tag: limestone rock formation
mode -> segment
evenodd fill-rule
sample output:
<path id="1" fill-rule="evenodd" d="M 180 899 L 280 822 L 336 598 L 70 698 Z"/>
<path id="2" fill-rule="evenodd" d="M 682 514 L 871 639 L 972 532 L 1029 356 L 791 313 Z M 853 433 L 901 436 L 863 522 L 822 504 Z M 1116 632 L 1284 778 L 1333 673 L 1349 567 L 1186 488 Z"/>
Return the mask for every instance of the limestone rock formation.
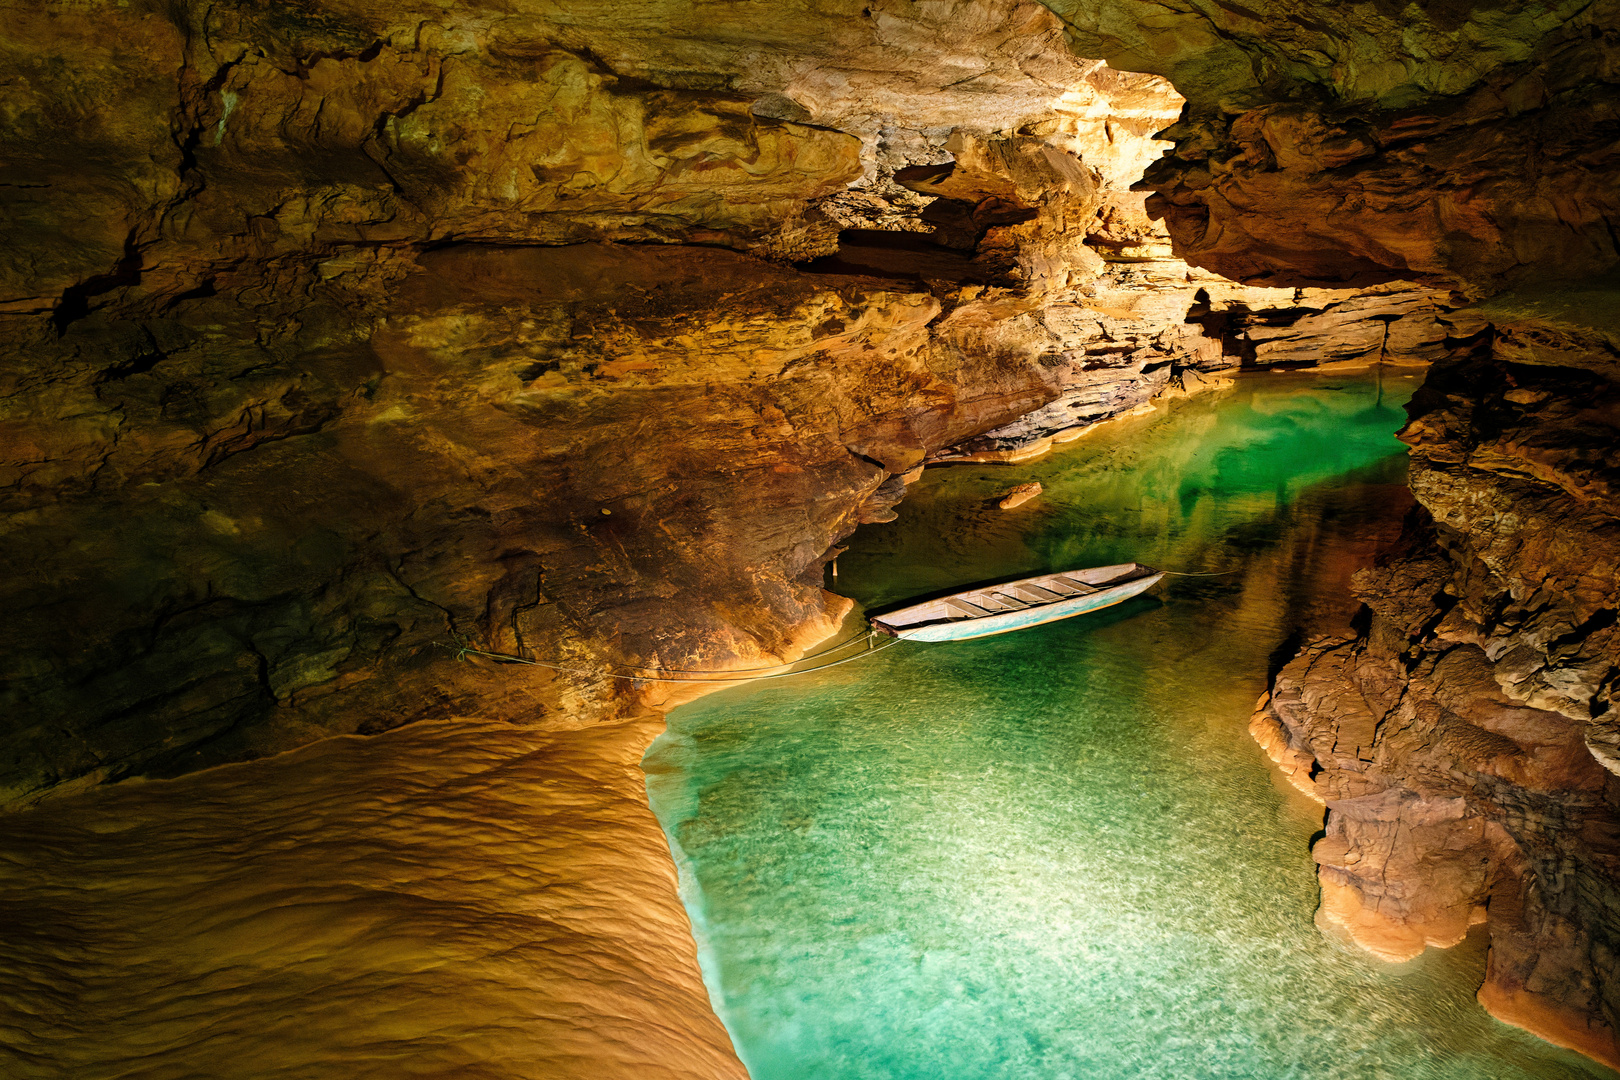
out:
<path id="1" fill-rule="evenodd" d="M 1414 286 L 1385 286 L 1362 290 L 1293 290 L 1240 286 L 1170 258 L 1110 263 L 1097 278 L 1080 287 L 1050 296 L 1042 317 L 1064 350 L 1047 360 L 1055 367 L 1060 396 L 1042 408 L 934 455 L 936 461 L 1019 461 L 1083 434 L 1095 424 L 1150 407 L 1154 398 L 1212 388 L 1232 370 L 1334 365 L 1345 368 L 1378 363 L 1421 366 L 1449 356 L 1460 340 L 1448 314 L 1453 309 L 1451 293 Z"/>
<path id="2" fill-rule="evenodd" d="M 664 722 L 652 713 L 568 732 L 465 717 L 427 721 L 376 738 L 334 738 L 275 758 L 158 783 L 113 785 L 10 816 L 0 838 L 8 951 L 0 982 L 9 1010 L 0 1056 L 8 1080 L 157 1075 L 259 1080 L 268 1075 L 384 1080 L 407 1069 L 419 1075 L 594 1080 L 613 1075 L 655 1080 L 748 1080 L 724 1027 L 711 1012 L 664 838 L 648 806 L 640 758 Z"/>
<path id="3" fill-rule="evenodd" d="M 1259 284 L 1368 284 L 1396 278 L 1458 286 L 1478 297 L 1521 279 L 1575 278 L 1609 268 L 1620 256 L 1614 236 L 1620 201 L 1612 178 L 1620 164 L 1620 127 L 1616 123 L 1619 8 L 1613 0 L 1431 6 L 1324 6 L 1284 0 L 1239 6 L 1198 0 L 1052 0 L 1078 53 L 1105 58 L 1116 67 L 1165 75 L 1189 101 L 1182 120 L 1164 133 L 1177 147 L 1146 173 L 1150 212 L 1164 217 L 1182 258 L 1236 280 Z"/>
<path id="4" fill-rule="evenodd" d="M 301 351 L 295 370 L 274 369 L 275 350 L 221 334 L 176 341 L 144 370 L 85 371 L 74 403 L 88 432 L 77 457 L 22 471 L 9 548 L 33 573 L 7 579 L 12 703 L 6 787 L 13 798 L 68 779 L 175 771 L 285 748 L 323 733 L 381 729 L 419 717 L 480 709 L 578 712 L 523 674 L 458 676 L 446 646 L 465 636 L 484 649 L 570 662 L 592 657 L 649 666 L 724 666 L 791 654 L 796 643 L 828 633 L 844 609 L 820 589 L 823 552 L 898 495 L 884 485 L 935 450 L 1038 406 L 1056 393 L 1036 357 L 1047 342 L 1000 318 L 992 300 L 960 303 L 947 313 L 932 292 L 866 279 L 804 274 L 713 249 L 585 246 L 488 250 L 459 245 L 424 256 L 369 340 Z M 54 450 L 52 415 L 43 409 L 21 436 Z M 224 300 L 197 300 L 223 324 L 238 313 Z M 627 693 L 599 684 L 607 703 Z"/>
<path id="5" fill-rule="evenodd" d="M 1163 238 L 1125 187 L 1160 148 L 1150 136 L 1182 107 L 1168 84 L 1070 55 L 1057 17 L 1037 5 L 1006 2 L 806 11 L 801 21 L 739 8 L 723 26 L 675 4 L 630 13 L 615 3 L 544 12 L 335 7 L 296 12 L 224 5 L 12 13 L 6 198 L 13 224 L 4 273 L 4 414 L 0 420 L 8 553 L 25 572 L 7 581 L 5 797 L 139 774 L 163 775 L 280 750 L 317 738 L 461 712 L 573 725 L 616 715 L 645 692 L 630 675 L 782 658 L 831 630 L 844 606 L 820 591 L 823 554 L 860 522 L 886 519 L 924 456 L 1031 445 L 1122 413 L 1239 363 L 1321 349 L 1385 356 L 1385 323 L 1318 317 L 1349 301 L 1233 288 L 1162 254 Z M 838 199 L 931 184 L 925 208 L 960 224 L 904 245 L 837 236 Z M 1448 298 L 1419 293 L 1368 311 L 1410 331 L 1412 356 L 1438 353 L 1433 318 Z M 481 673 L 451 664 L 460 642 L 547 659 L 591 674 Z"/>
<path id="6" fill-rule="evenodd" d="M 1614 693 L 1620 662 L 1614 599 L 1620 591 L 1620 534 L 1614 490 L 1620 397 L 1620 341 L 1606 305 L 1577 320 L 1509 295 L 1471 315 L 1481 320 L 1474 356 L 1437 367 L 1410 406 L 1411 486 L 1420 504 L 1401 546 L 1355 580 L 1367 614 L 1357 636 L 1315 641 L 1283 670 L 1251 729 L 1295 784 L 1328 805 L 1327 832 L 1314 849 L 1323 889 L 1321 917 L 1379 956 L 1405 960 L 1431 945 L 1453 945 L 1473 923 L 1488 921 L 1492 952 L 1481 1000 L 1498 1016 L 1611 1064 L 1620 1064 L 1620 939 L 1620 784 L 1614 750 Z"/>
<path id="7" fill-rule="evenodd" d="M 1009 510 L 1017 507 L 1039 496 L 1043 489 L 1040 483 L 1029 483 L 1016 486 L 1005 494 L 998 502 L 998 507 L 1003 510 Z"/>

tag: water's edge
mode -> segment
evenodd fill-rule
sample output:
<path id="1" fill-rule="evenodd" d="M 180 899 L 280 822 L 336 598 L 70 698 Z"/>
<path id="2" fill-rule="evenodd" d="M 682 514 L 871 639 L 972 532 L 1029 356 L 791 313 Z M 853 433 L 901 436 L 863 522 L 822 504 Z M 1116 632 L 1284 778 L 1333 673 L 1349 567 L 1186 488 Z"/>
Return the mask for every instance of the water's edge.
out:
<path id="1" fill-rule="evenodd" d="M 779 1077 L 819 1075 L 832 1075 L 852 1077 L 876 1077 L 925 1075 L 908 1071 L 925 1064 L 920 1054 L 917 1061 L 894 1059 L 892 1064 L 873 1063 L 871 1047 L 883 1045 L 883 1040 L 892 1036 L 905 1037 L 909 1028 L 882 1029 L 887 1035 L 879 1035 L 879 1029 L 873 1027 L 866 1035 L 852 1034 L 853 1043 L 830 1058 L 812 1060 L 817 1042 L 804 1042 L 805 1034 L 791 1034 L 805 1023 L 829 1023 L 828 1014 L 817 1019 L 813 1014 L 815 1009 L 829 1009 L 828 1000 L 815 997 L 816 968 L 804 968 L 805 978 L 801 980 L 785 975 L 774 967 L 741 967 L 745 962 L 737 948 L 751 949 L 768 948 L 758 944 L 760 931 L 749 930 L 746 923 L 737 923 L 738 913 L 753 910 L 758 905 L 769 906 L 773 901 L 772 896 L 786 891 L 798 894 L 791 902 L 797 904 L 818 903 L 814 889 L 820 886 L 805 885 L 805 877 L 833 870 L 792 863 L 793 869 L 785 879 L 780 859 L 789 857 L 788 851 L 808 850 L 794 838 L 800 835 L 814 835 L 816 845 L 838 847 L 840 834 L 826 832 L 836 824 L 825 824 L 817 818 L 838 813 L 813 798 L 796 808 L 791 797 L 771 801 L 787 784 L 799 782 L 793 755 L 809 753 L 816 762 L 822 759 L 813 755 L 820 752 L 794 741 L 801 735 L 794 723 L 807 729 L 816 727 L 817 721 L 813 710 L 806 712 L 802 702 L 794 700 L 794 691 L 779 684 L 770 688 L 748 688 L 731 692 L 725 703 L 715 698 L 706 699 L 704 703 L 677 711 L 669 719 L 669 726 L 649 750 L 644 766 L 649 771 L 648 788 L 649 798 L 669 838 L 673 857 L 680 864 L 682 880 L 682 898 L 687 904 L 702 958 L 712 1001 L 731 1034 L 735 1045 L 757 1080 L 775 1080 Z M 1221 707 L 1222 715 L 1229 713 L 1223 726 L 1230 729 L 1214 744 L 1223 746 L 1222 753 L 1235 753 L 1237 762 L 1231 779 L 1221 783 L 1241 782 L 1250 791 L 1257 782 L 1272 790 L 1269 797 L 1280 807 L 1289 806 L 1287 813 L 1297 820 L 1287 828 L 1294 840 L 1283 837 L 1283 843 L 1298 845 L 1283 860 L 1290 866 L 1294 866 L 1286 903 L 1290 924 L 1302 929 L 1309 937 L 1294 933 L 1289 947 L 1295 951 L 1317 952 L 1328 946 L 1311 925 L 1310 914 L 1315 910 L 1317 898 L 1313 868 L 1307 852 L 1309 836 L 1320 826 L 1320 811 L 1282 781 L 1247 735 L 1246 727 L 1253 700 L 1265 686 L 1268 662 L 1263 651 L 1254 656 L 1252 671 L 1237 680 L 1220 698 L 1226 704 Z M 1400 1058 L 1419 1070 L 1413 1073 L 1395 1072 L 1391 1073 L 1355 1071 L 1374 1066 L 1378 1055 L 1389 1053 L 1396 1044 L 1371 1042 L 1366 1044 L 1359 1060 L 1333 1066 L 1338 1071 L 1320 1073 L 1324 1076 L 1359 1076 L 1410 1075 L 1457 1077 L 1483 1075 L 1469 1072 L 1472 1049 L 1466 1043 L 1477 1034 L 1478 1019 L 1484 1015 L 1471 995 L 1478 982 L 1479 972 L 1473 969 L 1482 967 L 1484 942 L 1483 935 L 1476 934 L 1465 944 L 1447 954 L 1426 956 L 1386 978 L 1376 970 L 1382 965 L 1355 958 L 1339 965 L 1341 978 L 1366 981 L 1368 986 L 1388 984 L 1417 987 L 1439 978 L 1448 989 L 1441 995 L 1431 995 L 1445 998 L 1447 1010 L 1463 1010 L 1457 1017 L 1456 1031 L 1464 1044 L 1457 1044 L 1457 1039 L 1444 1039 L 1445 1046 L 1440 1049 L 1444 1056 L 1435 1060 L 1440 1071 L 1422 1071 L 1432 1067 L 1421 1064 L 1434 1051 L 1411 1047 L 1400 1051 Z M 1276 568 L 1277 577 L 1271 588 L 1280 593 L 1298 594 L 1290 603 L 1304 603 L 1319 616 L 1328 608 L 1336 608 L 1334 617 L 1347 621 L 1356 605 L 1348 590 L 1348 574 L 1371 558 L 1371 548 L 1358 542 L 1347 549 L 1335 549 L 1330 537 L 1325 548 L 1321 546 L 1323 538 L 1313 533 L 1308 542 L 1293 558 L 1293 570 L 1286 558 Z M 929 587 L 950 586 L 952 568 L 929 565 L 925 547 L 914 551 L 906 546 L 910 542 L 900 538 L 887 543 L 878 560 L 900 558 L 902 562 L 919 568 L 906 580 L 886 586 L 868 575 L 863 579 L 859 556 L 860 543 L 852 543 L 853 551 L 845 557 L 845 581 L 850 583 L 857 597 L 879 604 L 929 591 Z M 1563 1076 L 1594 1075 L 1555 1053 L 1550 1057 L 1534 1047 L 1526 1048 L 1524 1044 L 1530 1040 L 1515 1042 L 1511 1036 L 1493 1038 L 1493 1046 L 1507 1054 L 1517 1064 L 1501 1075 L 1524 1076 Z M 742 865 L 758 867 L 757 874 L 763 878 L 779 879 L 789 884 L 768 889 L 754 879 L 755 871 L 750 868 L 746 880 L 727 877 L 722 881 L 723 891 L 717 895 L 705 895 L 702 882 L 703 872 L 698 859 L 682 842 L 682 829 L 696 829 L 700 850 L 706 846 L 721 855 L 709 855 L 723 860 L 715 866 Z M 744 768 L 738 762 L 753 761 L 748 756 L 748 743 L 782 746 L 781 758 L 786 762 L 780 780 L 769 780 L 758 783 L 726 779 L 734 768 Z M 1012 561 L 996 567 L 998 575 L 1014 576 L 1012 572 L 1033 573 L 1075 565 L 1092 565 L 1124 558 L 1124 553 L 1115 551 L 1112 558 L 1099 556 L 1078 562 L 1069 561 L 1074 552 L 1059 547 L 1044 551 L 1042 565 L 1020 565 L 1017 559 L 1026 557 L 1012 553 Z M 975 517 L 973 493 L 991 490 L 982 483 L 976 488 L 971 477 L 963 481 L 971 496 L 966 503 L 959 499 L 945 507 L 948 513 L 934 522 L 937 533 L 939 521 L 962 520 L 979 523 L 976 527 L 990 528 L 993 536 L 1014 515 Z M 878 704 L 862 696 L 863 690 L 857 683 L 859 676 L 851 676 L 816 688 L 805 682 L 804 694 L 834 694 L 833 700 L 863 702 L 861 708 L 867 715 Z M 752 836 L 749 816 L 715 818 L 716 809 L 708 811 L 707 824 L 699 820 L 698 793 L 701 789 L 706 800 L 712 796 L 722 802 L 736 801 L 736 808 L 723 810 L 725 814 L 765 815 L 768 826 L 758 839 Z M 994 661 L 995 652 L 981 652 L 976 660 L 965 660 L 959 664 L 946 659 L 947 653 L 930 654 L 936 659 L 926 662 L 935 673 L 927 678 L 932 681 L 958 677 L 947 673 L 965 665 L 967 669 Z M 873 929 L 852 927 L 850 941 L 867 940 L 875 947 L 884 948 L 882 933 L 902 935 L 897 941 L 916 936 L 920 931 L 914 927 L 908 931 L 903 921 L 880 933 Z M 723 760 L 723 764 L 715 766 L 719 771 L 705 774 L 708 778 L 690 789 L 683 788 L 681 779 L 674 774 L 679 770 L 693 768 L 692 763 L 706 759 Z M 1116 633 L 1121 625 L 1128 625 L 1131 618 L 1152 615 L 1151 601 L 1149 608 L 1118 612 L 1115 619 L 1097 623 L 1090 636 L 1100 638 Z M 1244 1072 L 1242 1048 L 1232 1047 L 1223 1067 L 1210 1066 L 1207 1075 L 1257 1076 L 1275 1075 L 1267 1072 Z M 1179 498 L 1179 514 L 1205 515 L 1200 507 L 1205 496 L 1198 493 L 1196 482 L 1191 493 L 1184 484 L 1179 496 L 1173 491 L 1168 492 L 1172 509 Z M 1039 1073 L 1019 1072 L 1011 1066 L 998 1065 L 994 1057 L 985 1060 L 983 1073 L 975 1072 L 969 1067 L 956 1064 L 958 1076 L 1043 1075 Z M 804 937 L 795 927 L 783 926 L 776 929 L 797 943 L 793 948 L 814 950 L 826 947 L 827 940 L 826 935 Z M 1145 841 L 1121 850 L 1135 852 L 1139 857 L 1163 859 L 1175 849 L 1166 850 L 1165 844 L 1170 842 L 1166 836 L 1157 842 Z M 728 981 L 745 980 L 753 988 L 748 990 L 757 1000 L 745 1005 L 743 1013 L 739 1014 L 737 1001 L 728 1000 Z M 1113 484 L 1116 477 L 1129 475 L 1131 458 L 1128 452 L 1124 455 L 1125 473 L 1110 464 L 1089 482 L 1105 484 L 1099 491 L 1114 490 L 1105 485 Z M 1055 1061 L 1051 1047 L 1037 1052 L 1034 1058 L 1029 1057 L 1029 1049 L 1021 1045 L 1007 1049 L 1005 1060 Z M 1298 560 L 1302 555 L 1313 561 L 1307 569 L 1316 583 L 1314 596 L 1307 596 L 1313 589 L 1290 584 L 1289 574 L 1297 576 L 1302 572 Z M 1208 464 L 1189 459 L 1185 462 L 1171 461 L 1171 473 L 1180 476 L 1184 469 L 1199 475 L 1218 476 L 1220 472 L 1210 473 Z M 947 768 L 947 764 L 939 764 L 940 755 L 953 752 L 932 733 L 924 732 L 921 737 L 924 742 L 931 741 L 934 747 L 929 760 L 936 763 L 924 768 Z M 1016 469 L 997 470 L 988 484 L 1004 487 L 1029 479 Z M 1221 594 L 1222 584 L 1218 582 L 1188 582 L 1181 586 L 1182 595 L 1191 598 L 1190 590 L 1204 589 L 1212 600 Z M 1330 1004 L 1324 1000 L 1320 1006 L 1312 1005 L 1309 1013 L 1320 1018 L 1313 1022 L 1308 1015 L 1300 1015 L 1294 1024 L 1304 1027 L 1306 1037 L 1313 1023 L 1330 1026 L 1321 1010 Z M 733 727 L 705 726 L 703 717 L 722 715 L 729 709 L 739 718 Z M 1233 525 L 1226 543 L 1237 543 L 1233 551 L 1241 551 L 1252 542 L 1243 532 L 1244 526 Z M 730 908 L 723 917 L 718 937 L 731 936 L 730 944 L 724 945 L 717 938 L 717 928 L 711 924 L 710 912 L 717 905 Z M 1361 483 L 1374 484 L 1368 491 L 1377 492 L 1386 490 L 1391 481 L 1373 469 Z M 1376 512 L 1384 514 L 1386 533 L 1396 523 L 1405 504 L 1400 507 L 1383 506 Z M 843 727 L 817 728 L 823 741 L 844 738 L 853 728 Z M 861 849 L 857 847 L 846 852 L 834 865 L 850 866 L 862 863 Z M 1305 455 L 1331 455 L 1335 452 L 1331 439 L 1323 443 L 1311 444 Z M 1120 1066 L 1117 1060 L 1110 1066 L 1098 1059 L 1097 1067 L 1106 1070 L 1099 1072 L 1085 1072 L 1075 1075 L 1116 1075 Z M 865 759 L 854 758 L 845 767 L 830 763 L 816 767 L 836 769 L 840 768 L 869 769 L 873 765 L 860 763 Z M 1039 648 L 1060 650 L 1071 646 L 1063 638 L 1054 636 L 1042 644 Z M 1075 1062 L 1088 1060 L 1084 1048 L 1070 1047 L 1064 1060 Z M 1131 509 L 1128 491 L 1119 503 L 1122 513 L 1139 513 L 1150 508 L 1144 502 L 1139 509 Z M 1275 616 L 1265 616 L 1263 607 L 1254 609 L 1254 617 L 1259 619 L 1257 626 L 1274 625 Z M 902 507 L 902 525 L 908 512 L 929 514 L 926 497 L 921 506 Z M 928 817 L 911 817 L 905 818 L 911 828 L 927 829 Z M 899 669 L 890 664 L 888 669 L 880 678 L 892 681 L 904 677 Z M 1075 451 L 1093 455 L 1101 453 L 1096 442 L 1087 442 Z M 1242 453 L 1250 457 L 1272 453 L 1263 446 L 1254 445 Z M 1200 932 L 1219 936 L 1224 933 L 1219 919 Z M 863 994 L 862 983 L 850 983 L 837 993 Z M 784 726 L 774 719 L 788 711 L 799 719 Z M 1282 641 L 1273 652 L 1292 651 L 1297 645 L 1297 641 Z M 961 693 L 972 696 L 974 683 L 953 683 Z M 1235 930 L 1247 916 L 1234 908 L 1231 918 L 1238 920 L 1229 924 Z M 1207 410 L 1185 414 L 1201 423 L 1208 423 Z M 931 850 L 942 853 L 949 850 L 950 842 L 935 842 Z M 816 963 L 832 962 L 836 965 L 846 963 L 831 953 Z M 1185 876 L 1203 875 L 1204 869 L 1189 865 Z M 900 839 L 870 840 L 865 843 L 900 844 Z M 1441 1030 L 1430 1020 L 1426 1029 L 1431 1034 L 1421 1038 L 1433 1038 L 1432 1033 Z M 1144 423 L 1159 424 L 1166 422 L 1166 416 L 1145 419 Z M 1401 496 L 1409 501 L 1409 493 L 1400 481 L 1396 480 Z M 896 858 L 913 858 L 915 853 L 884 856 L 889 862 Z M 1081 941 L 1075 944 L 1075 955 L 1082 955 L 1087 948 Z M 708 749 L 700 751 L 693 739 L 707 740 Z M 922 894 L 908 894 L 907 902 L 920 903 Z M 1291 1006 L 1285 999 L 1278 999 L 1277 1008 L 1287 1010 Z M 1128 430 L 1120 432 L 1121 439 L 1127 441 L 1136 433 Z M 951 939 L 947 934 L 938 947 L 951 948 Z M 836 909 L 830 909 L 823 917 L 842 918 Z M 1329 520 L 1325 526 L 1329 534 L 1340 526 Z M 1268 409 L 1262 406 L 1255 415 L 1265 419 Z M 1350 551 L 1354 557 L 1344 566 L 1344 551 Z M 1289 461 L 1281 461 L 1276 467 L 1285 469 L 1293 467 Z M 1045 903 L 1061 902 L 1056 895 L 1048 895 Z M 1275 375 L 1262 381 L 1275 385 L 1280 383 Z M 783 836 L 785 845 L 780 852 L 774 846 Z M 766 1009 L 771 1018 L 767 1024 L 759 1009 Z M 1017 891 L 1007 895 L 1007 901 L 1017 902 Z M 1220 1036 L 1212 1033 L 1210 1037 L 1212 1045 L 1221 1041 Z M 1391 431 L 1400 424 L 1397 419 L 1384 430 Z M 1176 648 L 1174 638 L 1160 644 Z M 1161 1075 L 1139 1070 L 1132 1075 Z M 1381 413 L 1375 419 L 1382 424 L 1388 421 Z M 1254 491 L 1264 497 L 1264 483 Z M 1325 390 L 1338 391 L 1345 387 L 1325 386 Z M 921 1006 L 897 1004 L 898 1008 L 907 1009 Z M 1216 874 L 1237 872 L 1233 866 Z M 1276 1061 L 1299 1060 L 1285 1055 Z M 931 957 L 933 952 L 923 951 L 918 956 Z M 1330 1053 L 1330 1042 L 1323 1046 L 1323 1052 Z M 1476 1018 L 1462 1024 L 1464 1015 Z M 732 955 L 729 961 L 724 957 L 729 947 Z M 1153 559 L 1160 566 L 1174 565 Z M 1310 525 L 1319 533 L 1324 526 Z M 813 741 L 811 734 L 803 734 L 805 740 Z M 964 677 L 973 678 L 973 673 L 966 670 Z M 759 769 L 758 764 L 749 764 L 746 768 Z M 733 994 L 738 992 L 740 984 L 731 988 Z M 848 1016 L 837 1023 L 851 1023 Z M 968 514 L 967 520 L 961 517 L 965 507 Z M 872 836 L 888 836 L 880 830 Z M 1411 997 L 1409 990 L 1401 990 L 1401 994 Z M 977 780 L 967 787 L 982 786 Z M 1024 851 L 1040 850 L 1026 845 Z M 1388 412 L 1387 404 L 1376 406 Z M 1041 631 L 1028 631 L 1028 635 L 1037 635 Z M 1188 970 L 1187 974 L 1197 974 L 1195 968 Z M 800 834 L 803 829 L 810 829 L 810 834 Z M 1381 389 L 1377 401 L 1384 401 Z M 955 975 L 946 977 L 962 978 L 960 971 Z M 869 1007 L 875 1009 L 881 1007 L 875 1002 Z M 1425 991 L 1414 1000 L 1424 999 Z M 1332 513 L 1343 514 L 1344 507 Z M 1234 739 L 1238 745 L 1235 752 L 1232 745 Z M 860 738 L 859 732 L 847 737 Z M 1376 499 L 1386 499 L 1386 495 L 1377 495 Z M 779 1049 L 760 1049 L 779 1045 Z M 1311 554 L 1319 549 L 1326 554 Z M 1025 635 L 1010 635 L 1007 640 Z M 1395 978 L 1395 984 L 1389 984 L 1389 978 Z M 1459 997 L 1458 988 L 1466 989 Z M 1223 727 L 1211 720 L 1213 727 Z M 935 646 L 940 650 L 951 646 Z M 773 824 L 780 816 L 781 824 Z M 1501 1032 L 1494 1032 L 1492 1036 L 1501 1036 Z M 1102 989 L 1102 998 L 1109 995 Z M 1545 1051 L 1546 1044 L 1537 1044 Z M 1531 1071 L 1510 1071 L 1527 1068 Z M 800 1002 L 789 1007 L 788 1002 Z M 1178 1075 L 1173 1071 L 1163 1075 Z M 864 916 L 854 915 L 858 921 Z M 1038 767 L 1039 758 L 1033 760 Z M 1244 495 L 1252 503 L 1253 498 Z M 1106 1072 L 1111 1066 L 1113 1073 Z M 757 804 L 758 809 L 749 809 Z"/>

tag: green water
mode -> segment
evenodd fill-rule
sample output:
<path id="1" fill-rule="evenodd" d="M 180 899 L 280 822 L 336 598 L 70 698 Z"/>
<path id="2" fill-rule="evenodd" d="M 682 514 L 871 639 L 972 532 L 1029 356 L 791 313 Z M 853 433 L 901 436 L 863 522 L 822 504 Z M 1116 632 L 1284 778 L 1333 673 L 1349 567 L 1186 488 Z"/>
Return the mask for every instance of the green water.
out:
<path id="1" fill-rule="evenodd" d="M 1282 783 L 1245 731 L 1274 654 L 1347 620 L 1346 580 L 1409 506 L 1397 429 L 1413 382 L 1267 376 L 1115 426 L 1024 467 L 929 470 L 891 524 L 863 527 L 840 562 L 839 590 L 872 607 L 976 580 L 1136 559 L 1174 570 L 1238 569 L 1231 576 L 1171 579 L 1152 594 L 1097 615 L 962 644 L 901 644 L 874 658 L 822 673 L 730 690 L 679 709 L 646 759 L 652 803 L 675 847 L 713 998 L 755 1080 L 978 1080 L 982 1078 L 1572 1078 L 1612 1074 L 1489 1018 L 1473 1000 L 1485 956 L 1483 937 L 1392 967 L 1327 939 L 1312 926 L 1318 896 L 1308 848 L 1322 811 Z M 1045 485 L 1043 497 L 1009 513 L 994 508 L 994 496 L 1030 479 Z"/>

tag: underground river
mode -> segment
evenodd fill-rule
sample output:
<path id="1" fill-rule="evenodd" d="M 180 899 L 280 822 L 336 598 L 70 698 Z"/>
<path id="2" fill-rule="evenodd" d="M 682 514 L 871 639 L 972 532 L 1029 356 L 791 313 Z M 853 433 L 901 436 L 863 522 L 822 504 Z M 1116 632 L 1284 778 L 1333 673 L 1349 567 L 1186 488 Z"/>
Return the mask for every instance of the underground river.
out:
<path id="1" fill-rule="evenodd" d="M 724 691 L 678 709 L 645 758 L 652 804 L 674 846 L 710 992 L 755 1080 L 987 1080 L 991 1078 L 1527 1078 L 1611 1076 L 1605 1069 L 1491 1019 L 1474 1000 L 1487 943 L 1482 929 L 1459 947 L 1389 966 L 1323 936 L 1312 923 L 1318 894 L 1309 848 L 1323 811 L 1287 786 L 1247 735 L 1246 724 L 1269 671 L 1311 634 L 1341 626 L 1355 614 L 1348 581 L 1411 506 L 1397 430 L 1414 377 L 1269 375 L 1111 425 L 1030 465 L 933 468 L 912 488 L 896 522 L 863 527 L 839 562 L 838 590 L 872 609 L 975 581 L 1137 559 L 1170 570 L 1236 572 L 1175 579 L 1106 613 L 960 644 L 903 644 L 837 670 Z M 997 495 L 1033 479 L 1046 493 L 1012 512 L 995 508 Z"/>
<path id="2" fill-rule="evenodd" d="M 1283 783 L 1244 731 L 1272 655 L 1294 635 L 1349 618 L 1348 577 L 1406 510 L 1396 408 L 1415 380 L 1387 379 L 1382 401 L 1367 381 L 1266 375 L 1105 428 L 1027 467 L 929 470 L 891 524 L 862 528 L 840 562 L 840 588 L 874 606 L 981 577 L 1139 557 L 1172 570 L 1240 569 L 1238 575 L 1178 579 L 1128 606 L 1082 620 L 954 646 L 904 646 L 824 673 L 730 689 L 683 707 L 640 767 L 664 720 L 651 710 L 596 726 L 546 728 L 462 716 L 318 742 L 286 754 L 169 779 L 100 786 L 7 816 L 0 837 L 0 1072 L 8 1080 L 391 1080 L 451 1076 L 468 1080 L 744 1080 L 711 997 L 757 1080 L 1259 1078 L 1578 1078 L 1613 1074 L 1487 1017 L 1474 1001 L 1485 939 L 1392 968 L 1330 943 L 1311 926 L 1317 893 L 1307 846 L 1322 812 Z M 709 997 L 647 792 L 682 850 L 687 902 L 705 949 Z M 1033 478 L 1047 494 L 1009 513 L 989 506 L 991 496 Z"/>

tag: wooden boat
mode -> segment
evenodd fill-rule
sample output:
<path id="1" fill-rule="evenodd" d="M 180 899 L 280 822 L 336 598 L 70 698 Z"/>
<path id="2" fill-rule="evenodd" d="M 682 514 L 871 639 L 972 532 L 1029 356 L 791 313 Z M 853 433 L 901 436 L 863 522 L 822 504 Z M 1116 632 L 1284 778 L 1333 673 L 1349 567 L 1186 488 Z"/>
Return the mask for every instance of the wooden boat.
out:
<path id="1" fill-rule="evenodd" d="M 1142 593 L 1163 578 L 1163 573 L 1134 562 L 1045 575 L 964 591 L 890 612 L 869 620 L 874 629 L 892 636 L 927 642 L 963 640 L 1013 631 L 1105 608 Z"/>

